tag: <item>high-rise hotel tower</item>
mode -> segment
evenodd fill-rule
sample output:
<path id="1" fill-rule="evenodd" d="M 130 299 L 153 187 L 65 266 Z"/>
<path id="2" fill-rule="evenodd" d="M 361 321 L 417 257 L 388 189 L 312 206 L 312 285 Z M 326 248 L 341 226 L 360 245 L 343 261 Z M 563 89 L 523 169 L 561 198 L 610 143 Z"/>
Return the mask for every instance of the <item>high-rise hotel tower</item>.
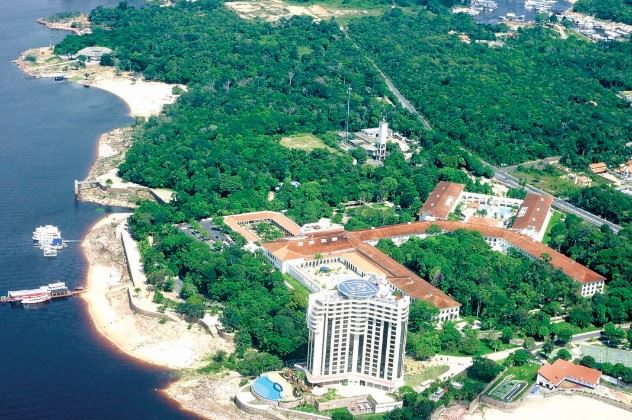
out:
<path id="1" fill-rule="evenodd" d="M 307 370 L 307 378 L 310 383 L 322 385 L 340 383 L 346 381 L 390 391 L 403 385 L 404 371 L 404 358 L 410 298 L 395 292 L 386 284 L 380 284 L 375 280 L 355 279 L 344 281 L 338 284 L 336 289 L 310 295 L 307 316 L 309 339 Z"/>

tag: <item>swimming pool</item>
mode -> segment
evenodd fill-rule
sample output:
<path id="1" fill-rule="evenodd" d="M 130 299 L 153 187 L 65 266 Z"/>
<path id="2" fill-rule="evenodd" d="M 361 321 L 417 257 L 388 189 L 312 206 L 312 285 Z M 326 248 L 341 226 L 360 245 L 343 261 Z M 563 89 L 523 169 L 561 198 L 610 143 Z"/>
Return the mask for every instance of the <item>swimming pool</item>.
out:
<path id="1" fill-rule="evenodd" d="M 273 401 L 279 401 L 282 399 L 282 395 L 283 387 L 278 383 L 271 380 L 266 376 L 262 375 L 254 381 L 251 387 L 252 392 L 261 398 Z"/>

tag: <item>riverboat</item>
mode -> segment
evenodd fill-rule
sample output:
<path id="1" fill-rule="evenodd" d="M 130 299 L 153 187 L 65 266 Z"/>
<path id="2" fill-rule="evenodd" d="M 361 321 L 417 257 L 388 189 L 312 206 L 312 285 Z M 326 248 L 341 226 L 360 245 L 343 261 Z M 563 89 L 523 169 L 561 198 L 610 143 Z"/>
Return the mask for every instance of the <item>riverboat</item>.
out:
<path id="1" fill-rule="evenodd" d="M 36 296 L 28 298 L 25 298 L 20 301 L 21 304 L 26 305 L 34 305 L 44 303 L 50 300 L 52 298 L 48 295 L 43 295 L 39 296 Z"/>
<path id="2" fill-rule="evenodd" d="M 57 226 L 49 225 L 41 226 L 36 228 L 32 235 L 33 241 L 37 243 L 44 243 L 51 242 L 55 239 L 61 239 L 61 232 Z"/>

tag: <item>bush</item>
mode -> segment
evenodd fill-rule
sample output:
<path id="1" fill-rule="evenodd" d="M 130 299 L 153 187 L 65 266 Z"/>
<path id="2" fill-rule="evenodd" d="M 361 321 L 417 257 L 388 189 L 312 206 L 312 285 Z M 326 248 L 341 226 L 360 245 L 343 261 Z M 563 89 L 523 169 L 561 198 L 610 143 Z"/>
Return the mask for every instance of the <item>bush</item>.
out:
<path id="1" fill-rule="evenodd" d="M 592 356 L 586 355 L 588 356 L 585 356 L 581 359 L 580 364 L 586 367 L 593 368 L 596 366 L 596 362 L 594 358 Z"/>
<path id="2" fill-rule="evenodd" d="M 561 359 L 568 361 L 572 359 L 572 355 L 569 350 L 563 348 L 559 350 L 556 356 L 556 358 Z"/>
<path id="3" fill-rule="evenodd" d="M 526 350 L 520 349 L 514 353 L 514 364 L 517 366 L 521 366 L 527 363 L 529 359 L 530 355 L 529 354 Z"/>
<path id="4" fill-rule="evenodd" d="M 245 354 L 244 358 L 238 362 L 236 368 L 239 373 L 246 376 L 257 376 L 264 372 L 278 370 L 282 368 L 283 366 L 281 359 L 273 355 L 263 352 L 256 352 L 252 351 Z"/>
<path id="5" fill-rule="evenodd" d="M 204 298 L 200 294 L 189 297 L 184 303 L 179 304 L 177 308 L 177 312 L 184 315 L 186 317 L 191 320 L 198 319 L 202 318 L 204 316 L 205 308 Z"/>

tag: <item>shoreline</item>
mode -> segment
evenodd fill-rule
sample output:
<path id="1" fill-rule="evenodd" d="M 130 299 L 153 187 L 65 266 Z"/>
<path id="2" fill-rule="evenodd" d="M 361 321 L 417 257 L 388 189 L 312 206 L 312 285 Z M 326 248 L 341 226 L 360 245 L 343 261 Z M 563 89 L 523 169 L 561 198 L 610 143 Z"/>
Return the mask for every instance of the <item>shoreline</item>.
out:
<path id="1" fill-rule="evenodd" d="M 114 67 L 102 66 L 97 63 L 88 63 L 84 68 L 75 68 L 77 62 L 73 59 L 64 59 L 54 55 L 52 47 L 40 47 L 26 50 L 19 57 L 12 61 L 26 74 L 35 78 L 53 78 L 57 76 L 62 76 L 67 80 L 86 86 L 104 90 L 118 97 L 127 105 L 129 116 L 146 118 L 159 115 L 162 111 L 165 105 L 173 104 L 179 96 L 178 89 L 182 92 L 186 91 L 186 86 L 146 80 L 141 76 L 130 72 L 117 71 Z"/>
<path id="2" fill-rule="evenodd" d="M 160 115 L 164 107 L 175 102 L 181 93 L 186 91 L 186 86 L 146 80 L 132 73 L 118 71 L 111 67 L 107 67 L 92 63 L 83 68 L 72 69 L 75 60 L 63 59 L 55 56 L 51 47 L 42 47 L 29 49 L 21 53 L 18 59 L 13 61 L 22 72 L 34 78 L 53 78 L 57 76 L 64 76 L 65 80 L 85 86 L 100 89 L 116 96 L 125 103 L 131 117 L 144 119 Z M 103 188 L 96 187 L 80 190 L 79 199 L 102 205 L 134 209 L 140 199 L 152 200 L 159 199 L 169 201 L 172 192 L 165 190 L 149 189 L 141 185 L 123 181 L 117 174 L 118 167 L 123 160 L 127 151 L 132 145 L 133 126 L 117 128 L 101 135 L 98 140 L 92 164 L 83 181 L 99 182 Z"/>
<path id="3" fill-rule="evenodd" d="M 224 419 L 261 419 L 242 412 L 233 404 L 232 397 L 239 388 L 241 376 L 234 372 L 215 375 L 199 374 L 194 370 L 205 365 L 209 356 L 219 350 L 232 351 L 232 344 L 210 334 L 197 324 L 189 324 L 183 320 L 162 322 L 157 319 L 136 314 L 131 308 L 128 292 L 131 283 L 121 239 L 117 235 L 130 213 L 115 213 L 103 217 L 92 225 L 81 241 L 82 254 L 87 264 L 85 283 L 87 291 L 81 295 L 85 311 L 98 337 L 107 346 L 139 363 L 180 374 L 158 392 L 172 404 L 177 404 L 178 409 L 203 418 Z M 138 119 L 160 115 L 165 105 L 175 102 L 181 91 L 186 91 L 186 86 L 179 86 L 180 92 L 174 89 L 176 85 L 144 80 L 133 74 L 120 72 L 97 64 L 88 66 L 84 69 L 68 70 L 69 63 L 54 57 L 50 47 L 26 50 L 14 62 L 24 73 L 36 78 L 53 78 L 62 71 L 67 80 L 104 90 L 120 98 L 127 106 L 129 115 Z M 132 143 L 133 127 L 121 127 L 100 135 L 87 177 L 112 184 L 111 189 L 92 188 L 81 193 L 80 199 L 100 204 L 134 208 L 137 198 L 152 198 L 148 191 L 135 190 L 144 187 L 125 182 L 116 176 L 116 170 Z M 150 191 L 155 195 L 162 193 L 169 195 L 169 191 Z M 150 295 L 137 298 L 152 302 Z"/>
<path id="4" fill-rule="evenodd" d="M 38 18 L 34 21 L 52 30 L 68 31 L 77 35 L 81 35 L 91 33 L 90 23 L 87 15 L 81 12 L 79 15 L 72 17 L 64 18 L 58 21 L 49 20 L 50 18 Z"/>
<path id="5" fill-rule="evenodd" d="M 210 355 L 219 350 L 232 351 L 232 343 L 210 334 L 197 324 L 190 325 L 184 320 L 162 322 L 157 319 L 137 314 L 131 309 L 128 293 L 131 282 L 120 234 L 130 213 L 115 213 L 103 217 L 93 224 L 82 241 L 81 248 L 88 267 L 85 285 L 87 290 L 79 296 L 85 304 L 85 308 L 94 329 L 107 346 L 137 362 L 179 374 L 158 392 L 172 403 L 178 404 L 179 409 L 206 418 L 230 420 L 239 417 L 245 419 L 261 419 L 243 413 L 233 404 L 232 397 L 239 388 L 241 376 L 234 372 L 225 372 L 213 375 L 201 374 L 195 370 L 205 365 Z M 151 300 L 150 296 L 140 296 L 139 299 Z"/>

